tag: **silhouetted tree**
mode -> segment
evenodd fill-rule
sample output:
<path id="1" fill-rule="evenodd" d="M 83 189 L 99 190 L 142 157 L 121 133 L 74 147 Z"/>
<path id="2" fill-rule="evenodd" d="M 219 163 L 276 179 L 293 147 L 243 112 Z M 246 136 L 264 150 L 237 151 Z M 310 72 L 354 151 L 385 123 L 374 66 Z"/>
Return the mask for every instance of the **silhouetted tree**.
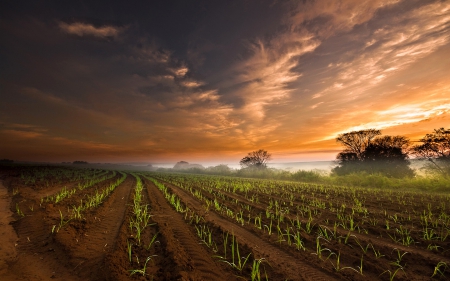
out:
<path id="1" fill-rule="evenodd" d="M 369 130 L 355 131 L 339 135 L 336 140 L 344 145 L 345 149 L 337 155 L 337 160 L 338 166 L 332 171 L 339 175 L 343 175 L 351 173 L 364 171 L 370 173 L 381 173 L 388 176 L 395 177 L 414 176 L 414 171 L 409 167 L 408 154 L 409 140 L 403 136 L 389 136 L 377 137 L 382 133 L 378 130 L 370 129 Z"/>
<path id="2" fill-rule="evenodd" d="M 430 161 L 431 165 L 428 166 L 429 169 L 437 171 L 444 175 L 450 175 L 450 129 L 439 128 L 434 130 L 434 132 L 430 134 L 426 134 L 424 138 L 420 139 L 421 145 L 417 145 L 412 148 L 412 153 L 419 159 L 424 159 Z"/>
<path id="3" fill-rule="evenodd" d="M 410 142 L 405 136 L 384 136 L 383 137 L 375 138 L 366 148 L 362 154 L 364 169 L 372 173 L 381 173 L 393 177 L 414 176 L 414 171 L 409 167 L 410 163 L 408 160 L 408 150 Z"/>
<path id="4" fill-rule="evenodd" d="M 240 163 L 241 167 L 246 168 L 266 168 L 267 166 L 267 162 L 271 160 L 271 153 L 270 155 L 267 151 L 260 149 L 259 150 L 248 153 L 248 155 L 240 160 Z"/>
<path id="5" fill-rule="evenodd" d="M 374 129 L 366 129 L 368 130 L 353 131 L 348 133 L 340 134 L 335 140 L 345 147 L 343 153 L 350 154 L 346 156 L 342 156 L 343 158 L 348 159 L 355 157 L 359 160 L 362 160 L 362 154 L 366 148 L 376 136 L 381 135 L 381 131 Z"/>

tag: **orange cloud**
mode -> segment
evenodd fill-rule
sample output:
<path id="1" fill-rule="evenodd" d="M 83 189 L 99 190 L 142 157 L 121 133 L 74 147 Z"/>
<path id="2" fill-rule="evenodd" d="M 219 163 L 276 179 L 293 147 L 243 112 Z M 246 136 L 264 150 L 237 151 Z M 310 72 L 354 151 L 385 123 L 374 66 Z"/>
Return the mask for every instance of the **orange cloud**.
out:
<path id="1" fill-rule="evenodd" d="M 108 25 L 97 27 L 91 24 L 77 22 L 69 24 L 70 23 L 60 22 L 59 25 L 60 29 L 67 33 L 76 35 L 81 36 L 93 36 L 102 38 L 111 37 L 117 37 L 123 30 L 123 28 L 117 27 L 112 26 Z"/>

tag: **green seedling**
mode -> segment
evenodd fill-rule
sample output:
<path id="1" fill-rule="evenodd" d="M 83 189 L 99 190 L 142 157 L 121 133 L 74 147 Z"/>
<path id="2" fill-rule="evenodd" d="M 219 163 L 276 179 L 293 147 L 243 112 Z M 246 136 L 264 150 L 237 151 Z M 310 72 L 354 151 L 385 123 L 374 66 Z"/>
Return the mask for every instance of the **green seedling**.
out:
<path id="1" fill-rule="evenodd" d="M 330 260 L 330 262 L 335 270 L 336 271 L 338 272 L 345 269 L 350 269 L 356 271 L 354 272 L 359 272 L 359 271 L 352 267 L 341 267 L 340 262 L 340 253 L 339 251 L 337 255 L 333 252 L 331 252 L 327 259 L 328 259 L 333 255 L 335 255 L 337 257 L 336 262 L 336 264 L 333 264 Z"/>
<path id="2" fill-rule="evenodd" d="M 444 273 L 448 267 L 446 263 L 441 261 L 435 266 L 435 267 L 433 275 L 430 277 L 433 277 L 437 275 L 438 273 L 443 277 L 445 278 Z"/>
<path id="3" fill-rule="evenodd" d="M 442 247 L 437 245 L 429 244 L 427 247 L 427 249 L 433 251 L 433 250 L 438 251 L 439 251 L 439 248 L 443 249 L 442 248 Z"/>
<path id="4" fill-rule="evenodd" d="M 26 216 L 24 214 L 20 209 L 18 203 L 16 203 L 16 213 L 21 217 Z"/>
<path id="5" fill-rule="evenodd" d="M 148 246 L 147 245 L 147 250 L 151 250 L 150 249 L 153 244 L 159 243 L 159 241 L 155 241 L 159 233 L 159 232 L 155 234 L 152 238 Z"/>
<path id="6" fill-rule="evenodd" d="M 316 239 L 316 252 L 315 254 L 320 258 L 318 259 L 322 259 L 322 252 L 326 251 L 330 252 L 330 254 L 331 256 L 332 252 L 331 250 L 327 248 L 323 248 L 321 244 L 320 243 L 320 239 L 322 239 L 326 241 L 326 242 L 330 242 L 324 238 L 320 236 L 319 235 Z"/>
<path id="7" fill-rule="evenodd" d="M 397 251 L 397 257 L 396 261 L 389 263 L 392 265 L 396 266 L 400 268 L 401 268 L 405 267 L 400 264 L 404 255 L 408 254 L 408 252 L 404 252 L 402 255 L 400 252 L 401 251 L 396 248 L 394 248 L 393 251 Z"/>
<path id="8" fill-rule="evenodd" d="M 380 251 L 375 249 L 373 245 L 371 246 L 375 256 L 377 259 L 384 256 L 385 255 L 382 255 Z"/>
<path id="9" fill-rule="evenodd" d="M 229 264 L 231 267 L 241 272 L 244 268 L 251 254 L 250 252 L 246 257 L 241 257 L 241 255 L 239 249 L 239 244 L 236 239 L 234 235 L 232 235 L 231 242 L 231 262 L 230 262 L 226 260 L 222 257 L 220 257 L 222 262 Z"/>
<path id="10" fill-rule="evenodd" d="M 251 280 L 254 281 L 261 281 L 261 277 L 260 266 L 261 264 L 264 260 L 264 258 L 260 258 L 262 259 L 257 259 L 253 260 L 253 262 L 251 274 Z M 266 280 L 268 280 L 267 273 L 266 275 Z"/>
<path id="11" fill-rule="evenodd" d="M 380 274 L 380 276 L 386 273 L 389 273 L 389 280 L 392 281 L 393 281 L 395 276 L 399 270 L 402 270 L 404 272 L 403 268 L 401 267 L 399 268 L 398 268 L 394 271 L 393 272 L 389 270 L 387 270 Z"/>
<path id="12" fill-rule="evenodd" d="M 64 217 L 61 211 L 62 210 L 59 210 L 60 216 L 60 220 L 59 225 L 57 231 L 58 233 L 59 231 L 59 230 L 67 224 L 70 220 L 69 218 L 67 221 L 64 221 Z"/>
<path id="13" fill-rule="evenodd" d="M 129 259 L 130 265 L 132 262 L 132 245 L 133 247 L 132 241 L 131 243 L 128 239 L 127 241 L 127 251 Z"/>
<path id="14" fill-rule="evenodd" d="M 143 268 L 141 269 L 128 270 L 130 271 L 130 276 L 134 275 L 135 274 L 141 274 L 143 277 L 146 273 L 146 270 L 147 264 L 151 259 L 153 257 L 157 255 L 153 255 L 148 257 L 147 256 L 146 262 L 144 264 Z"/>

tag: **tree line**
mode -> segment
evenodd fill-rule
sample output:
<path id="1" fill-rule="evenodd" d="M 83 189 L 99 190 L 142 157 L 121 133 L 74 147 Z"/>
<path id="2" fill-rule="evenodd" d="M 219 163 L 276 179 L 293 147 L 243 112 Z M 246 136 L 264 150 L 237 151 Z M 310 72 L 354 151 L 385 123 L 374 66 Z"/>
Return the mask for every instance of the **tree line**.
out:
<path id="1" fill-rule="evenodd" d="M 397 178 L 414 176 L 414 171 L 410 166 L 411 162 L 408 160 L 412 158 L 428 161 L 428 165 L 424 165 L 428 170 L 445 176 L 450 176 L 450 129 L 439 128 L 428 134 L 419 140 L 420 144 L 412 145 L 412 143 L 407 137 L 398 135 L 396 136 L 382 135 L 380 130 L 374 129 L 368 129 L 339 134 L 335 140 L 345 148 L 336 157 L 337 166 L 331 172 L 337 175 L 344 175 L 359 172 L 365 172 L 369 174 L 381 174 L 391 177 Z M 263 169 L 267 168 L 267 163 L 271 158 L 271 154 L 264 150 L 260 149 L 249 153 L 240 162 L 241 167 L 245 169 Z"/>
<path id="2" fill-rule="evenodd" d="M 366 172 L 371 174 L 378 173 L 393 177 L 409 177 L 414 175 L 414 170 L 410 168 L 410 163 L 409 159 L 413 158 L 423 160 L 428 160 L 429 164 L 425 167 L 430 171 L 435 172 L 446 176 L 450 175 L 450 129 L 439 128 L 428 134 L 419 140 L 420 144 L 412 145 L 411 141 L 405 136 L 392 136 L 386 135 L 382 136 L 380 130 L 370 129 L 350 132 L 338 135 L 336 139 L 345 149 L 336 156 L 338 166 L 332 170 L 338 175 L 343 175 L 355 172 Z"/>

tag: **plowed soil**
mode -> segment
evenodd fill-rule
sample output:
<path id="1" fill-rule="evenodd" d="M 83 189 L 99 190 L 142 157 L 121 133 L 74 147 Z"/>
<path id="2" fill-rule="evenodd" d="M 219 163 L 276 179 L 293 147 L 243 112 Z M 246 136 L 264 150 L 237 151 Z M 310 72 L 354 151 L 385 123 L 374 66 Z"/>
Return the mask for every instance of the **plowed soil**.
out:
<path id="1" fill-rule="evenodd" d="M 270 195 L 236 192 L 212 188 L 207 192 L 199 185 L 197 190 L 202 196 L 195 196 L 181 185 L 151 174 L 143 175 L 127 173 L 124 181 L 113 190 L 99 206 L 84 211 L 82 220 L 71 217 L 73 208 L 118 180 L 122 176 L 118 173 L 112 178 L 101 181 L 58 202 L 41 200 L 47 196 L 55 195 L 64 187 L 75 189 L 83 181 L 76 177 L 58 180 L 49 177 L 35 183 L 24 182 L 23 174 L 42 167 L 2 167 L 0 171 L 0 281 L 21 280 L 242 280 L 251 280 L 251 270 L 259 260 L 263 280 L 294 280 L 391 280 L 445 280 L 450 273 L 444 266 L 440 267 L 441 272 L 432 277 L 434 267 L 440 262 L 450 266 L 450 241 L 433 241 L 438 250 L 432 251 L 415 245 L 407 246 L 394 242 L 380 224 L 371 226 L 367 224 L 367 233 L 336 228 L 334 233 L 347 243 L 317 238 L 320 223 L 316 223 L 312 234 L 302 233 L 305 250 L 299 250 L 273 234 L 269 235 L 267 226 L 273 224 L 265 216 L 261 216 L 262 229 L 255 227 L 254 218 L 264 213 L 273 200 L 284 200 L 283 195 L 275 193 Z M 151 215 L 148 225 L 138 237 L 132 227 L 136 177 L 140 177 L 143 183 L 142 205 L 147 206 Z M 240 258 L 249 256 L 248 262 L 241 271 L 230 265 L 230 253 L 225 244 L 230 243 L 231 235 L 239 245 Z M 249 217 L 242 224 L 211 207 L 205 207 L 205 199 L 215 202 L 236 214 L 243 211 L 243 201 L 247 205 Z M 171 195 L 179 199 L 185 211 L 177 212 L 170 200 L 155 184 L 153 179 L 165 186 Z M 216 239 L 214 244 L 208 246 L 199 237 L 200 225 L 208 229 Z M 395 201 L 383 202 L 385 217 L 397 215 L 399 209 Z M 321 221 L 336 221 L 336 216 L 323 211 L 317 213 Z M 372 203 L 369 199 L 365 205 L 372 214 L 378 213 L 379 203 Z M 324 247 L 322 258 L 317 255 L 317 241 Z M 324 194 L 303 194 L 307 197 L 326 199 Z M 286 213 L 286 221 L 296 219 L 295 215 Z M 397 267 L 394 263 L 399 254 L 404 254 Z M 383 258 L 376 257 L 376 250 L 383 254 Z M 370 244 L 373 250 L 361 251 Z M 304 226 L 307 222 L 306 218 L 300 218 Z M 364 263 L 364 269 L 360 269 L 361 259 Z M 434 202 L 420 202 L 426 206 Z M 292 205 L 303 203 L 293 200 Z"/>

